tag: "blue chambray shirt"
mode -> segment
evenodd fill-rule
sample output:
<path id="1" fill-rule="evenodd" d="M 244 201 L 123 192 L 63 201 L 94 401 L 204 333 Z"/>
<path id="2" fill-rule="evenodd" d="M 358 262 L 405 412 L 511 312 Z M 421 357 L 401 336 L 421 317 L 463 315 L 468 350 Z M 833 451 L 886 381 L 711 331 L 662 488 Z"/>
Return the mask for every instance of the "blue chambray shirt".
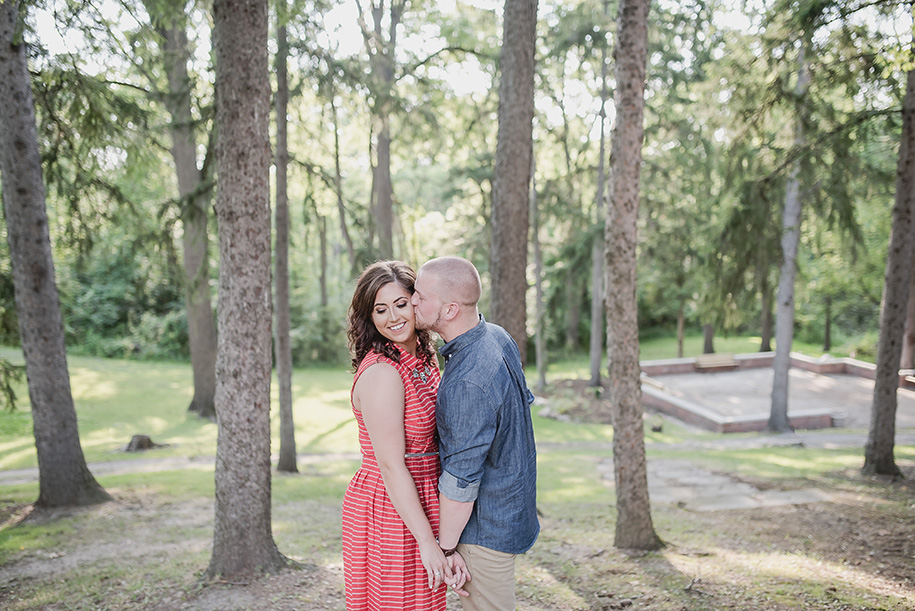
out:
<path id="1" fill-rule="evenodd" d="M 461 502 L 475 502 L 471 515 L 460 539 L 461 543 L 478 545 L 506 553 L 521 554 L 534 544 L 540 530 L 536 507 L 536 452 L 530 408 L 533 396 L 526 384 L 516 343 L 504 329 L 487 321 L 481 316 L 477 326 L 442 346 L 440 351 L 446 361 L 437 397 L 437 422 L 442 472 L 439 481 L 439 491 L 449 499 Z"/>

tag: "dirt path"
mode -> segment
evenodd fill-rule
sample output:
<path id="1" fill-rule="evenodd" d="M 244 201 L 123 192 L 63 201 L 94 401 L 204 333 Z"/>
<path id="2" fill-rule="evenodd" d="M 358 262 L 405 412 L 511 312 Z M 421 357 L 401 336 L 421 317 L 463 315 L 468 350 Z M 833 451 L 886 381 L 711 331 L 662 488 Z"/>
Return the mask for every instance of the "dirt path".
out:
<path id="1" fill-rule="evenodd" d="M 723 435 L 714 439 L 662 445 L 667 450 L 710 449 L 744 449 L 787 446 L 833 449 L 855 447 L 864 447 L 867 437 L 867 432 L 845 431 L 818 431 L 733 438 Z M 88 466 L 94 475 L 120 475 L 134 473 L 148 473 L 175 470 L 209 468 L 214 464 L 214 457 L 156 457 L 153 450 L 148 454 L 134 458 L 92 463 Z M 38 481 L 38 468 L 12 470 L 0 471 L 0 486 L 32 483 Z M 359 453 L 333 453 L 329 454 L 299 454 L 297 460 L 300 465 L 343 460 L 359 460 Z M 560 449 L 568 447 L 612 450 L 612 443 L 577 443 L 572 444 L 545 442 L 540 442 L 537 447 L 542 450 Z M 915 445 L 915 429 L 899 432 L 896 436 L 896 446 Z"/>
<path id="2" fill-rule="evenodd" d="M 186 469 L 212 468 L 216 457 L 158 457 L 154 455 L 155 450 L 148 450 L 149 454 L 134 458 L 92 463 L 88 465 L 91 472 L 95 475 L 119 475 L 135 473 L 147 473 Z M 24 484 L 38 481 L 38 468 L 33 468 L 0 471 L 0 486 L 5 485 Z M 296 458 L 299 465 L 341 460 L 358 460 L 360 454 L 354 453 L 342 453 L 338 454 L 301 454 Z"/>

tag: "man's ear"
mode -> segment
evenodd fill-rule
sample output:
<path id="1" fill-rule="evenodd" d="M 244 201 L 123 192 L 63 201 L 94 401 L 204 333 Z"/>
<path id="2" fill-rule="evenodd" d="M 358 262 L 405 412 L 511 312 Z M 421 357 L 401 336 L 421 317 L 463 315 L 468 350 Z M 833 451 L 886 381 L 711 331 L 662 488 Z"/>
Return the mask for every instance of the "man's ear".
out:
<path id="1" fill-rule="evenodd" d="M 460 313 L 460 305 L 456 303 L 450 303 L 445 306 L 443 314 L 447 321 L 451 321 L 455 319 Z"/>

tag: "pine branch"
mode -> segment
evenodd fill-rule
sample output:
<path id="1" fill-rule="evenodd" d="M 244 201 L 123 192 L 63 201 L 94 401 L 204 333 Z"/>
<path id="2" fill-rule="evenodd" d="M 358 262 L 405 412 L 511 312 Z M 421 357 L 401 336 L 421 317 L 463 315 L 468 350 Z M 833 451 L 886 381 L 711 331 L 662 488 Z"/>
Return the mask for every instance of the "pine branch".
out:
<path id="1" fill-rule="evenodd" d="M 860 112 L 856 114 L 848 121 L 829 131 L 801 147 L 793 147 L 786 153 L 785 158 L 773 171 L 766 176 L 755 181 L 760 184 L 771 182 L 777 178 L 797 160 L 808 154 L 833 138 L 871 119 L 902 113 L 900 108 Z"/>

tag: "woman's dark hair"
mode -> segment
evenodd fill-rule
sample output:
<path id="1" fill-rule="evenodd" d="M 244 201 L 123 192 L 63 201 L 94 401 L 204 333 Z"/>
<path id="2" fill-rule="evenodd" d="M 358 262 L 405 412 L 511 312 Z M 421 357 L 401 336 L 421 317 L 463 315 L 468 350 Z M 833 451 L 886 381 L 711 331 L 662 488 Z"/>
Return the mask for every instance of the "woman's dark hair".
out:
<path id="1" fill-rule="evenodd" d="M 393 342 L 382 336 L 371 319 L 377 293 L 382 287 L 392 282 L 396 283 L 405 289 L 408 293 L 413 294 L 416 275 L 412 268 L 400 261 L 378 261 L 367 267 L 362 273 L 357 283 L 348 312 L 347 323 L 347 334 L 354 372 L 367 353 L 373 350 L 399 362 L 400 355 Z M 429 330 L 417 330 L 417 355 L 423 362 L 430 363 L 433 359 L 432 340 Z"/>

